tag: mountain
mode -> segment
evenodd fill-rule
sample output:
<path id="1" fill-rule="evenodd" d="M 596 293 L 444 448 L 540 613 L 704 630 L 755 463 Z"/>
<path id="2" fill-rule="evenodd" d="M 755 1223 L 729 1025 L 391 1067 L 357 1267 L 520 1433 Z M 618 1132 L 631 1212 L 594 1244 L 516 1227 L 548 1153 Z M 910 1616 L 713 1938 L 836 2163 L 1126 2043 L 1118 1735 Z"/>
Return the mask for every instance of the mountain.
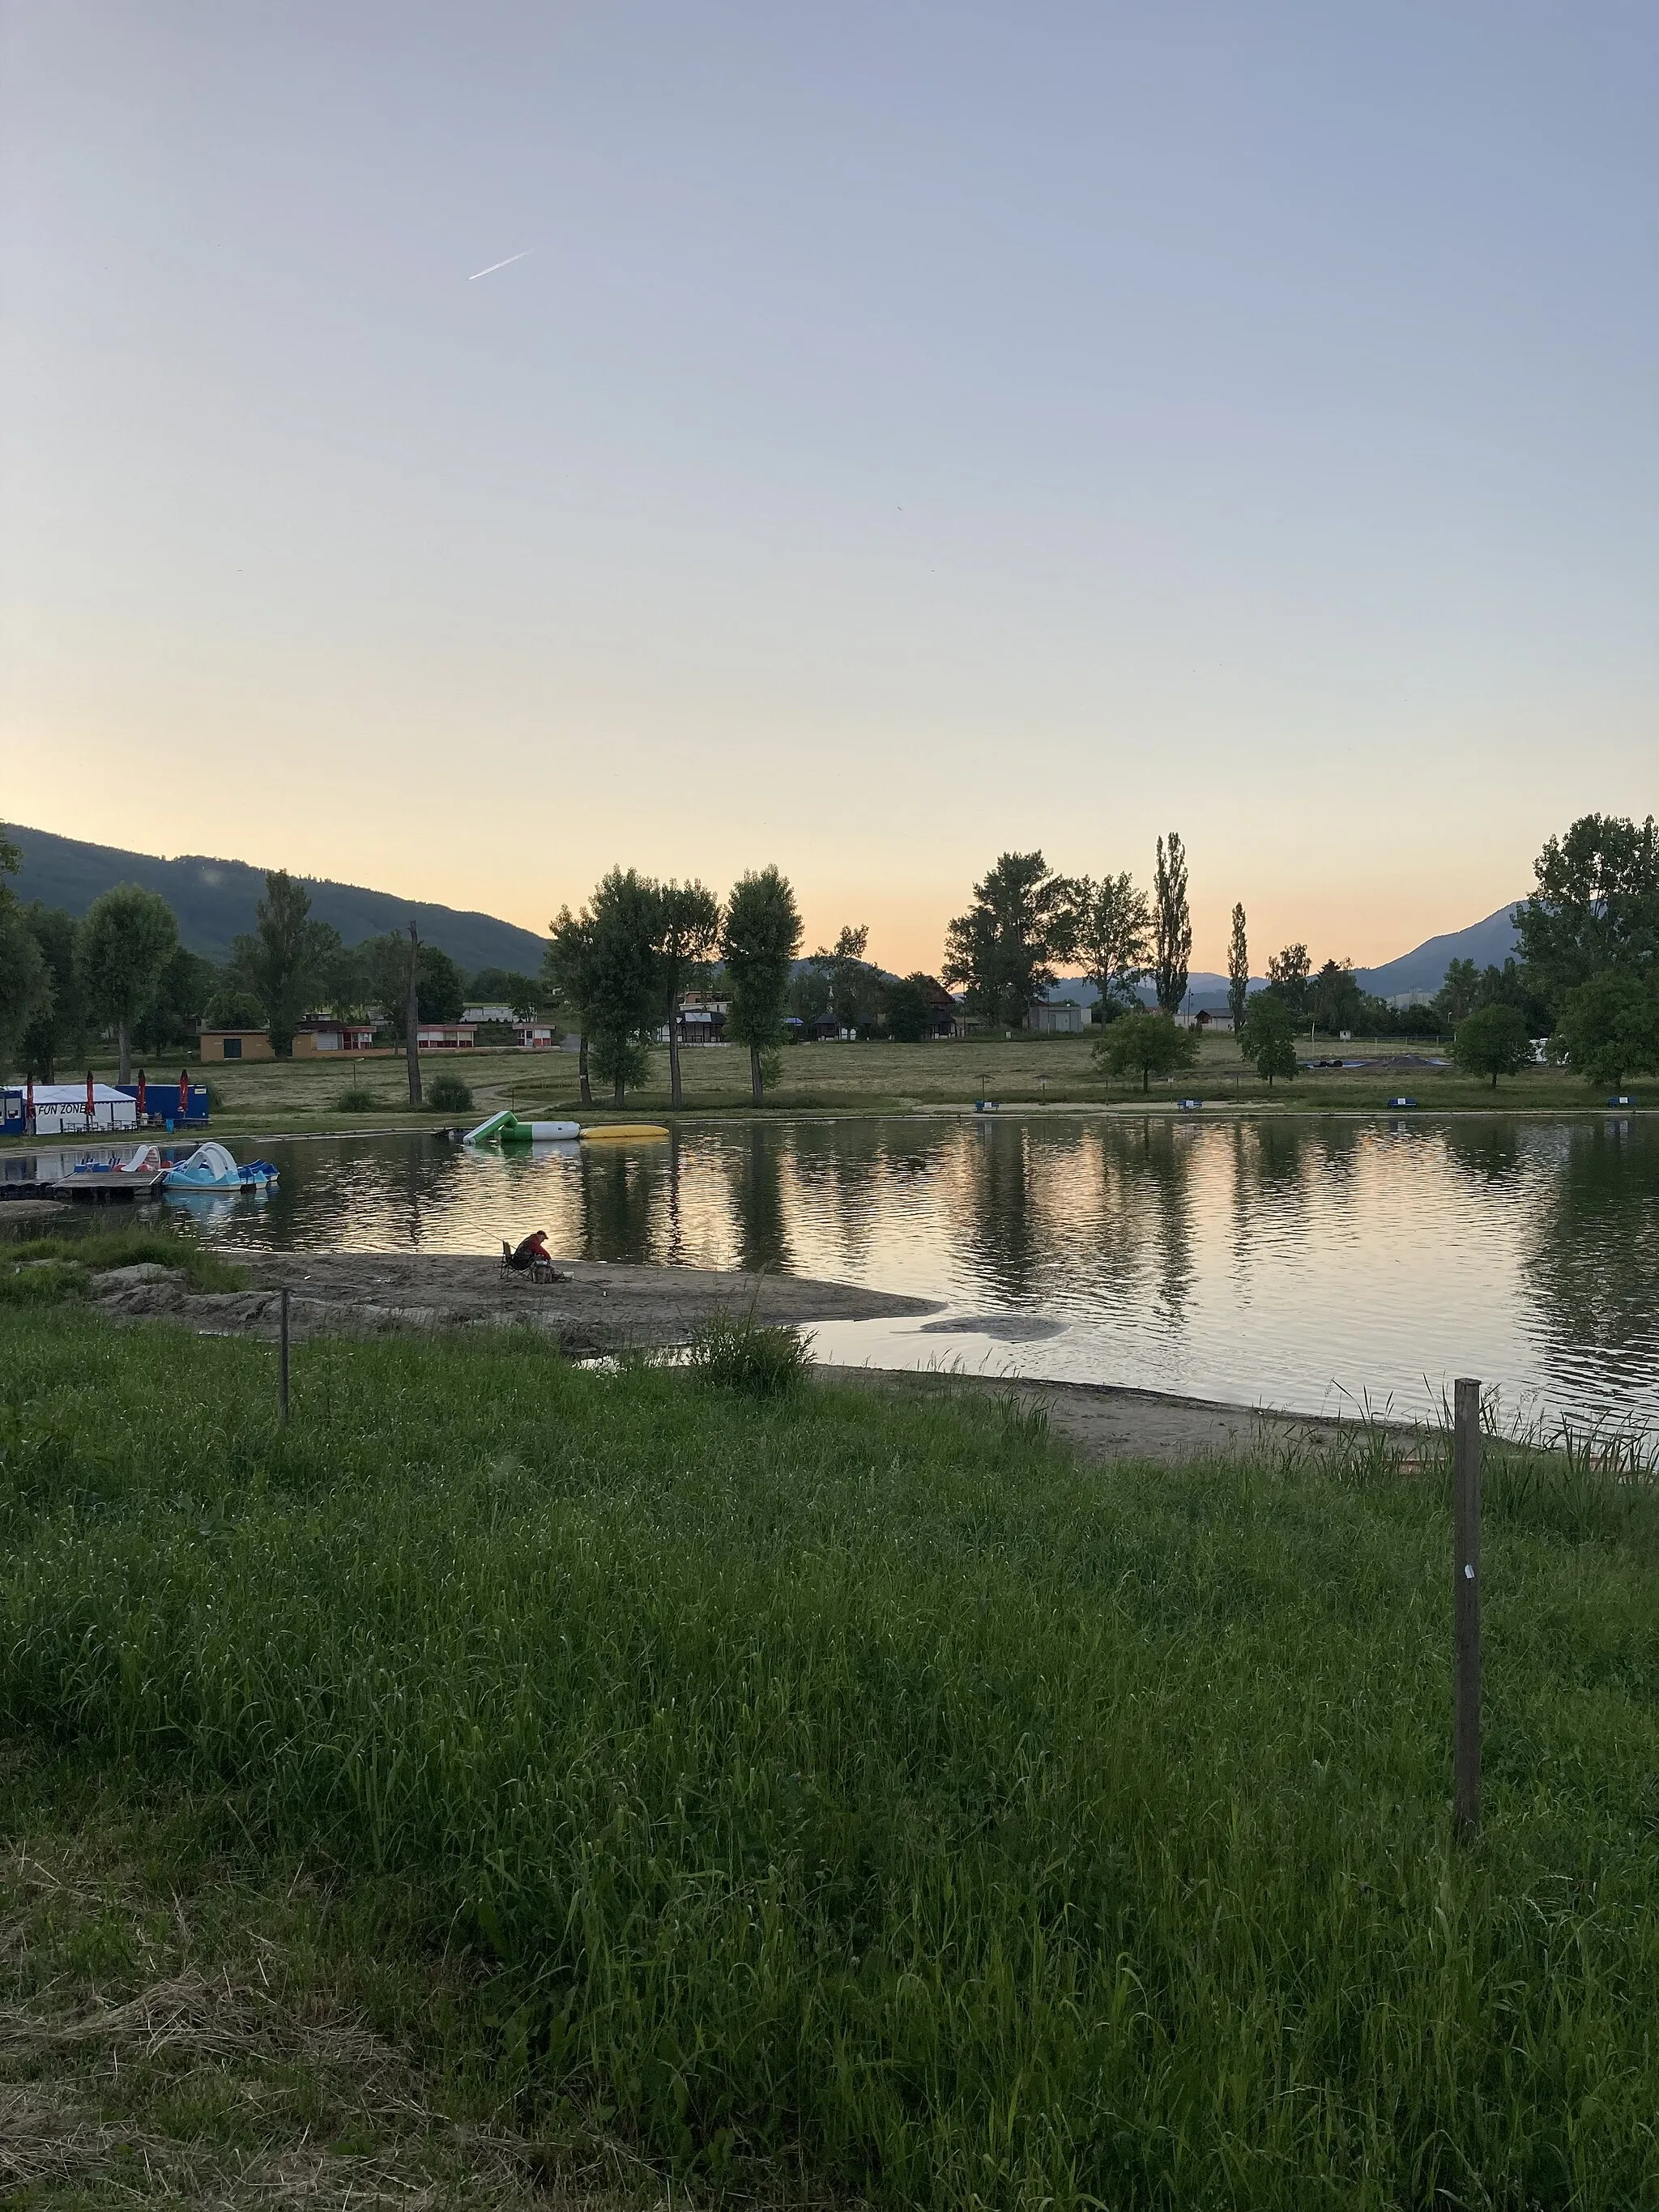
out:
<path id="1" fill-rule="evenodd" d="M 25 902 L 36 899 L 79 917 L 97 896 L 118 883 L 134 882 L 157 891 L 174 910 L 185 946 L 217 962 L 228 957 L 234 936 L 252 931 L 265 872 L 243 862 L 188 855 L 168 859 L 97 845 L 31 829 L 9 826 L 8 831 L 22 851 L 23 866 L 13 886 Z M 446 951 L 469 974 L 492 965 L 537 974 L 544 942 L 530 932 L 482 913 L 464 911 L 334 881 L 302 878 L 315 918 L 334 925 L 347 945 L 416 922 L 422 939 Z"/>
<path id="2" fill-rule="evenodd" d="M 1410 991 L 1435 992 L 1439 989 L 1452 959 L 1471 959 L 1479 970 L 1489 965 L 1499 966 L 1516 951 L 1516 937 L 1510 915 L 1517 900 L 1459 932 L 1437 936 L 1379 968 L 1356 970 L 1361 988 L 1384 999 Z"/>
<path id="3" fill-rule="evenodd" d="M 1516 951 L 1516 934 L 1510 917 L 1514 902 L 1463 930 L 1433 938 L 1378 968 L 1355 970 L 1360 988 L 1383 999 L 1416 990 L 1431 995 L 1439 989 L 1452 959 L 1472 959 L 1478 969 L 1501 964 Z M 1188 979 L 1191 1011 L 1224 1012 L 1228 1003 L 1228 978 L 1209 971 L 1193 971 Z M 1092 983 L 1083 978 L 1060 977 L 1048 994 L 1051 1000 L 1073 1000 L 1085 1006 L 1091 1005 L 1097 994 Z M 1146 1005 L 1155 1003 L 1151 985 L 1143 985 L 1139 994 Z M 1262 988 L 1267 978 L 1251 977 L 1250 989 Z"/>

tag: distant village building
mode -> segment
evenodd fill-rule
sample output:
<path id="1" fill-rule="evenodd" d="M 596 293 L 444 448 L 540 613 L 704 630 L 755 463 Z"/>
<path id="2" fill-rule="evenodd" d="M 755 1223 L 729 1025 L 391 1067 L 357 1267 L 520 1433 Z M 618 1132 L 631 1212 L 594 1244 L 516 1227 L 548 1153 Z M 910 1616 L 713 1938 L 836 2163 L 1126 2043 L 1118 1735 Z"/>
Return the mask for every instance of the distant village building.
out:
<path id="1" fill-rule="evenodd" d="M 1030 1010 L 1030 1027 L 1037 1033 L 1082 1035 L 1085 1024 L 1085 1010 L 1074 1000 L 1042 1001 L 1034 1004 Z"/>
<path id="2" fill-rule="evenodd" d="M 204 1061 L 238 1061 L 272 1059 L 275 1055 L 270 1039 L 264 1029 L 222 1029 L 204 1028 L 199 1035 L 200 1055 Z"/>
<path id="3" fill-rule="evenodd" d="M 294 1037 L 294 1052 L 295 1058 L 332 1053 L 356 1053 L 368 1051 L 374 1044 L 374 1024 L 366 1019 L 352 1020 L 315 1018 L 301 1022 Z"/>

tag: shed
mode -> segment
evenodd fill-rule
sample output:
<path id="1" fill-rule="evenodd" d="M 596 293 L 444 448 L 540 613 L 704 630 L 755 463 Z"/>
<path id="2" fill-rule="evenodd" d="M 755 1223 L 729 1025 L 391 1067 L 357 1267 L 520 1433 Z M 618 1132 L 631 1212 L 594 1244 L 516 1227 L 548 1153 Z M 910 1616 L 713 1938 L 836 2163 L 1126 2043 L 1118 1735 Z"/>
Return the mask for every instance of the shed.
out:
<path id="1" fill-rule="evenodd" d="M 200 1050 L 203 1061 L 234 1061 L 273 1059 L 274 1050 L 267 1031 L 260 1029 L 204 1029 L 200 1034 Z"/>

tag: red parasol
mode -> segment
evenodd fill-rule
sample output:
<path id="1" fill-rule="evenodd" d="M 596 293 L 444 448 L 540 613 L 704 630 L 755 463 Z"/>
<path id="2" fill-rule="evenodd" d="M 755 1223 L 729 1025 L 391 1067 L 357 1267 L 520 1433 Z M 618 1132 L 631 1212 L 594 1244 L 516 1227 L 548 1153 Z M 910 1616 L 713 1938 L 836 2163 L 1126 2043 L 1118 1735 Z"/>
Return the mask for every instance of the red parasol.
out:
<path id="1" fill-rule="evenodd" d="M 26 1132 L 32 1133 L 33 1129 L 35 1112 L 33 1079 L 31 1074 L 27 1080 L 26 1107 Z"/>
<path id="2" fill-rule="evenodd" d="M 182 1122 L 189 1116 L 189 1085 L 187 1071 L 181 1068 L 179 1088 L 179 1120 Z"/>
<path id="3" fill-rule="evenodd" d="M 145 1072 L 141 1067 L 138 1075 L 136 1105 L 137 1121 L 142 1125 L 144 1121 L 146 1114 L 147 1088 Z"/>
<path id="4" fill-rule="evenodd" d="M 87 1125 L 88 1131 L 95 1127 L 96 1107 L 93 1073 L 88 1069 L 87 1076 L 87 1097 L 86 1106 Z"/>

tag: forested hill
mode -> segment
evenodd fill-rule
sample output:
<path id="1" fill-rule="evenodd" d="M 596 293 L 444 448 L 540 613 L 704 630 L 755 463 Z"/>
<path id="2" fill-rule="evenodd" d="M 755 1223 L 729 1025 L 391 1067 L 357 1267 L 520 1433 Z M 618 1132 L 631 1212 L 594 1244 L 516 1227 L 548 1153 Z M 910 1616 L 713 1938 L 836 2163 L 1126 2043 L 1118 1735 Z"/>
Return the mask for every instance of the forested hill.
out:
<path id="1" fill-rule="evenodd" d="M 21 848 L 24 865 L 13 886 L 25 903 L 35 900 L 80 916 L 95 896 L 118 883 L 136 882 L 161 894 L 174 911 L 186 947 L 216 962 L 227 958 L 234 936 L 252 930 L 265 871 L 242 862 L 194 856 L 167 859 L 79 841 L 10 824 L 7 830 Z M 347 945 L 416 922 L 422 939 L 443 950 L 468 973 L 491 966 L 537 973 L 544 942 L 532 933 L 487 915 L 397 897 L 392 894 L 324 879 L 303 878 L 315 917 L 333 925 Z"/>

